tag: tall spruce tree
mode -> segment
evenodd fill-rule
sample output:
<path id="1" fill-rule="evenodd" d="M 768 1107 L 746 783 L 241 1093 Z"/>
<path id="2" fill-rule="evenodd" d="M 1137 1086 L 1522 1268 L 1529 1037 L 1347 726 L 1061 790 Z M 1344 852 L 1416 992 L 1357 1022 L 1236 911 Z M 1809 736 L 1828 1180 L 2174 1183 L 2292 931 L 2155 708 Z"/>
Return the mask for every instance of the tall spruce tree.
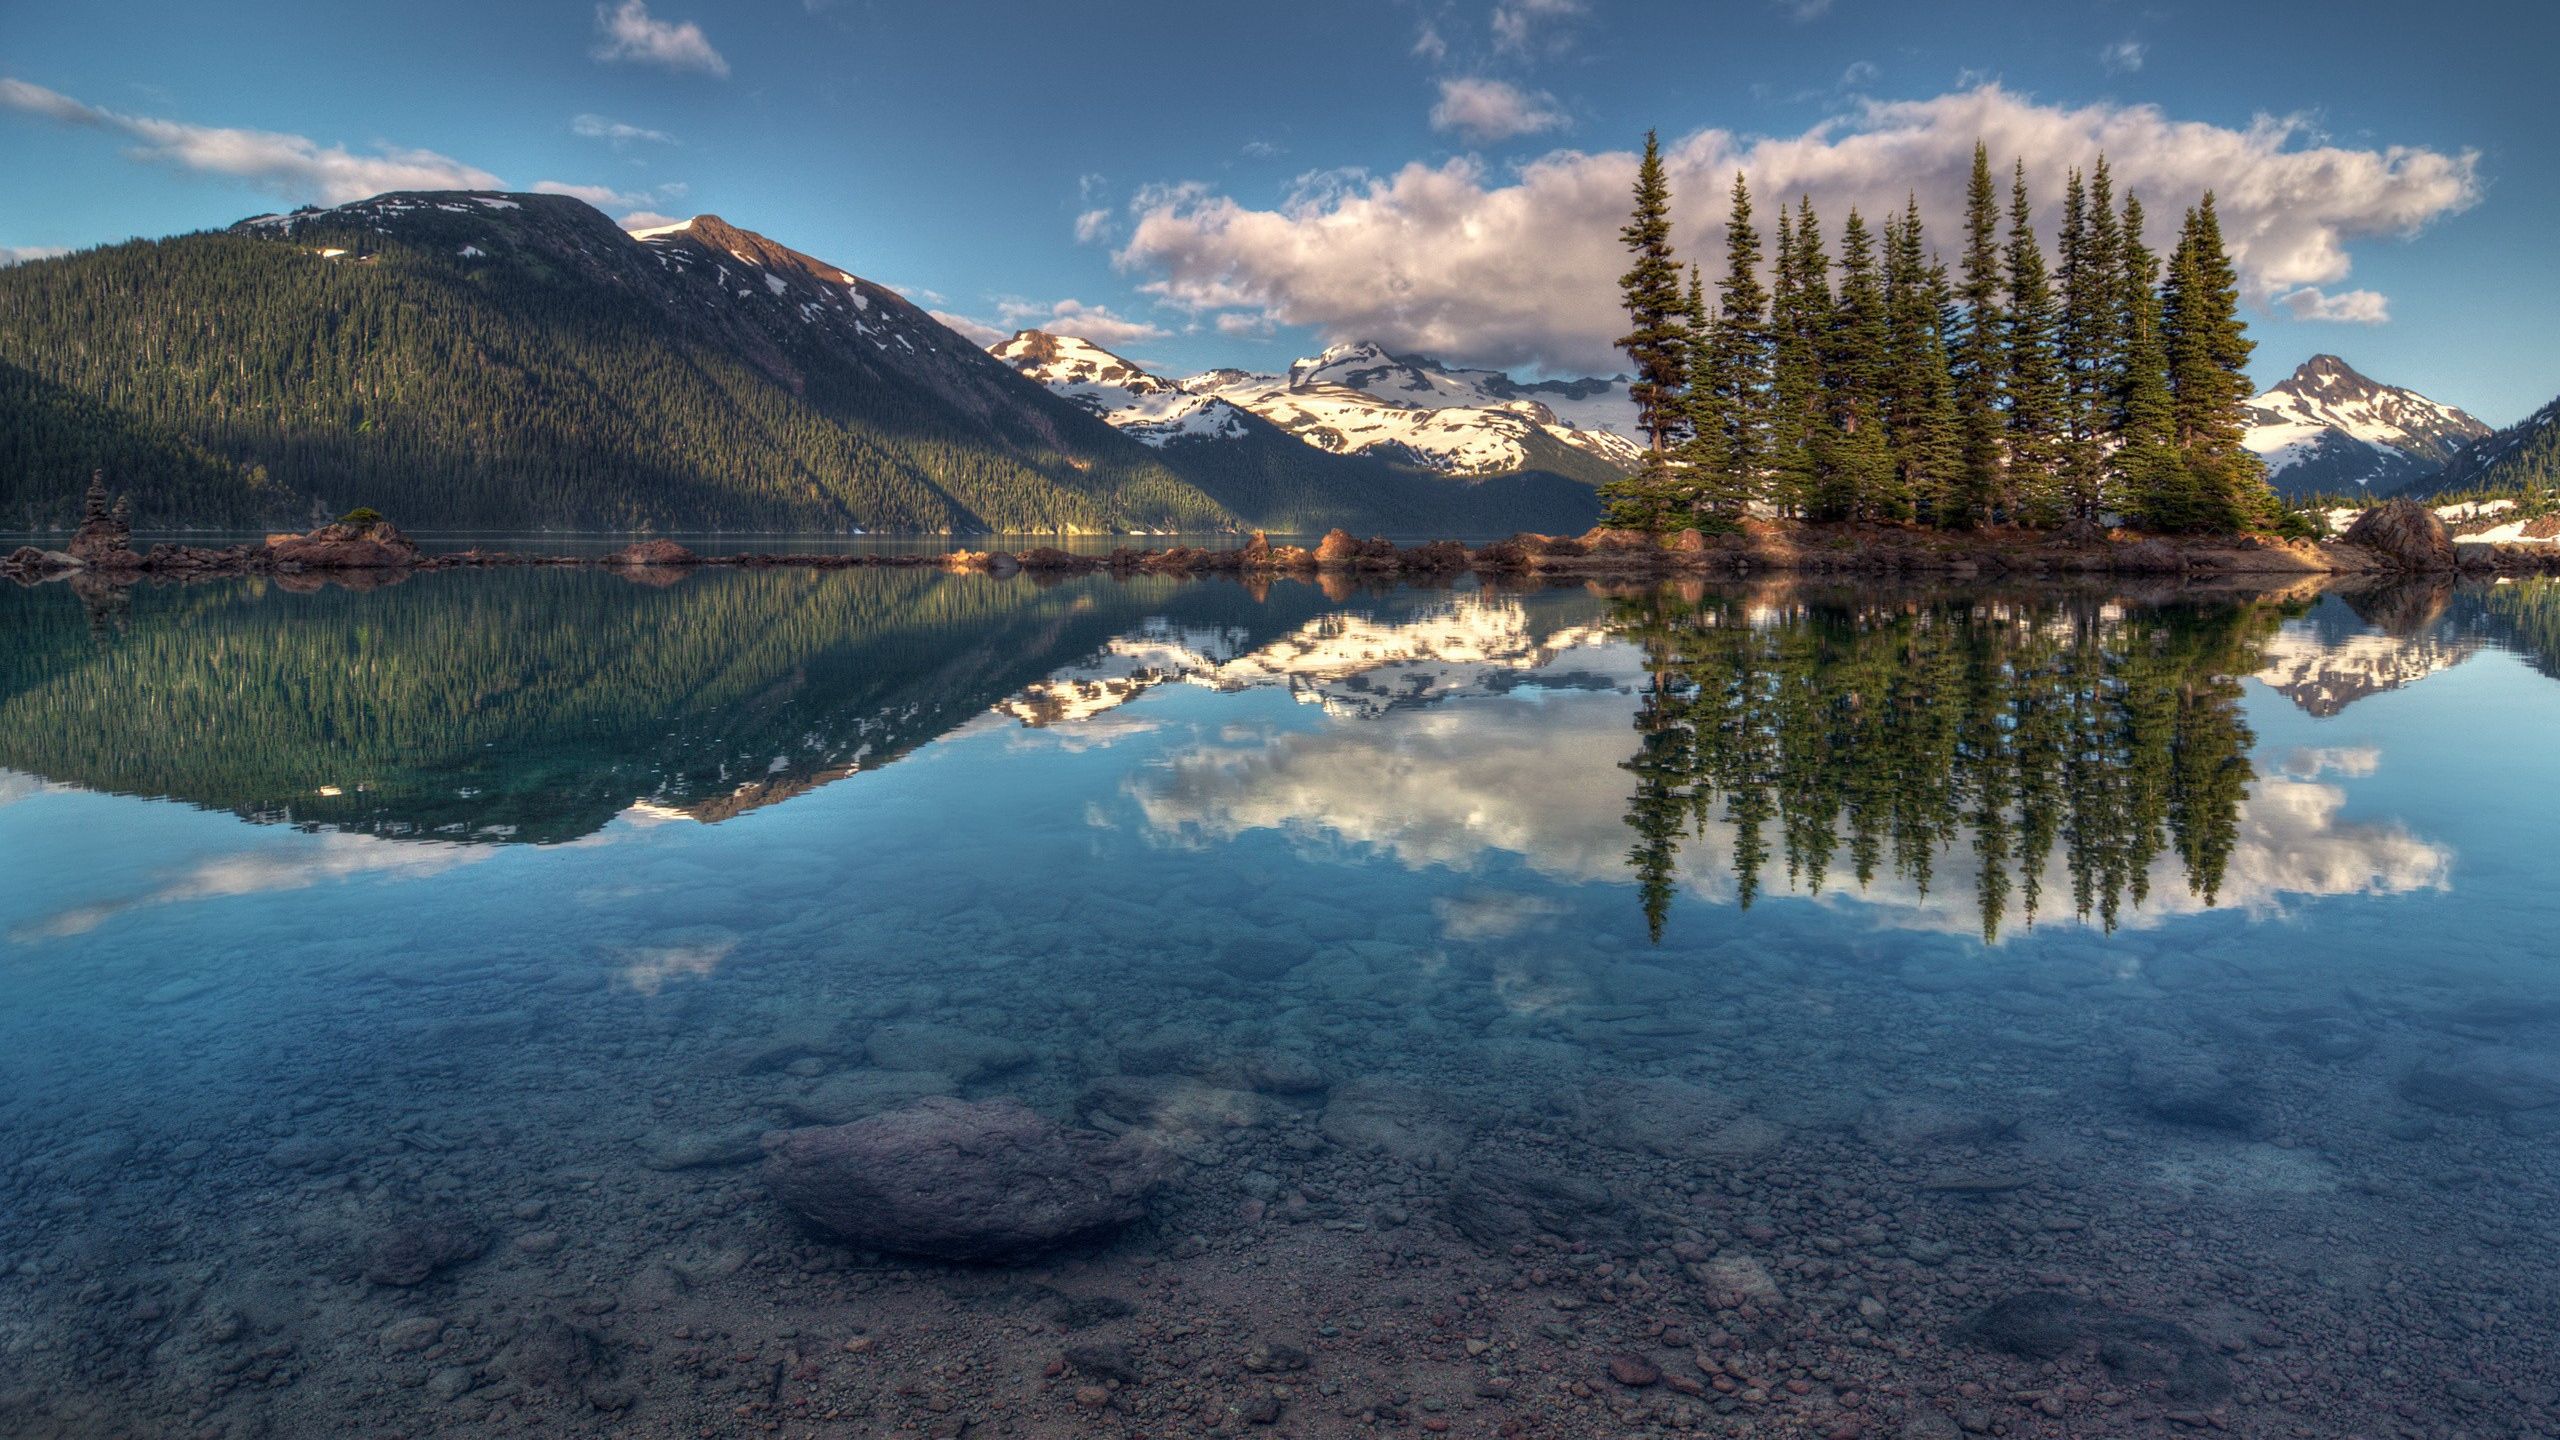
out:
<path id="1" fill-rule="evenodd" d="M 1818 516 L 1864 521 L 1902 519 L 1909 511 L 1900 491 L 1888 439 L 1886 394 L 1888 319 L 1885 292 L 1872 235 L 1858 211 L 1852 208 L 1843 226 L 1839 290 L 1830 319 L 1824 368 L 1828 423 L 1818 491 Z"/>
<path id="2" fill-rule="evenodd" d="M 1632 213 L 1620 236 L 1633 261 L 1620 280 L 1623 305 L 1631 328 L 1617 343 L 1629 358 L 1634 372 L 1629 393 L 1654 452 L 1666 451 L 1679 432 L 1679 398 L 1685 378 L 1688 326 L 1680 272 L 1671 244 L 1670 194 L 1655 132 L 1648 131 L 1635 187 Z"/>
<path id="3" fill-rule="evenodd" d="M 2116 446 L 2111 456 L 2112 479 L 2125 515 L 2143 529 L 2181 529 L 2187 509 L 2184 478 L 2173 442 L 2173 418 L 2168 353 L 2162 325 L 2158 260 L 2145 241 L 2145 214 L 2138 196 L 2127 194 L 2119 248 L 2117 319 L 2123 349 L 2113 412 Z"/>
<path id="4" fill-rule="evenodd" d="M 1633 260 L 1619 282 L 1631 329 L 1616 344 L 1628 355 L 1634 375 L 1628 390 L 1649 439 L 1649 451 L 1639 473 L 1602 488 L 1611 523 L 1658 531 L 1669 523 L 1676 503 L 1674 470 L 1666 453 L 1679 436 L 1690 331 L 1680 272 L 1671 246 L 1670 193 L 1655 132 L 1648 131 L 1635 185 L 1632 212 L 1620 235 Z"/>
<path id="5" fill-rule="evenodd" d="M 2270 508 L 2260 461 L 2242 443 L 2247 428 L 2246 405 L 2253 389 L 2245 367 L 2254 347 L 2238 314 L 2238 279 L 2220 233 L 2213 194 L 2208 191 L 2198 207 L 2188 212 L 2161 301 L 2172 404 L 2172 428 L 2192 507 L 2184 528 L 2226 532 L 2265 522 Z"/>
<path id="6" fill-rule="evenodd" d="M 2004 256 L 2008 289 L 2005 347 L 2009 481 L 2005 508 L 2008 519 L 2033 525 L 2053 524 L 2060 511 L 2060 469 L 2064 428 L 2064 390 L 2056 346 L 2060 315 L 2041 247 L 2033 229 L 2029 194 L 2021 160 L 2013 173 L 2009 236 Z"/>
<path id="7" fill-rule="evenodd" d="M 2117 213 L 2111 171 L 2103 153 L 2098 156 L 2090 178 L 2085 264 L 2087 285 L 2084 341 L 2091 369 L 2085 385 L 2093 434 L 2098 500 L 2096 519 L 2122 509 L 2121 497 L 2114 492 L 2111 451 L 2120 443 L 2122 423 L 2120 408 L 2125 363 L 2121 295 L 2124 260 L 2121 222 Z"/>
<path id="8" fill-rule="evenodd" d="M 1998 241 L 1998 214 L 1986 147 L 1977 143 L 1967 197 L 1966 238 L 1958 297 L 1963 314 L 1954 356 L 1962 469 L 1945 521 L 1959 527 L 1981 524 L 1990 516 L 2004 489 L 2005 456 L 2001 402 L 2005 364 L 2005 322 L 2000 302 L 2003 284 Z"/>
<path id="9" fill-rule="evenodd" d="M 1771 472 L 1768 496 L 1782 513 L 1799 517 L 1809 512 L 1826 455 L 1829 427 L 1824 387 L 1824 361 L 1831 311 L 1827 256 L 1820 227 L 1809 197 L 1801 197 L 1792 226 L 1782 219 L 1778 282 L 1772 305 Z"/>
<path id="10" fill-rule="evenodd" d="M 1727 271 L 1717 284 L 1717 307 L 1701 350 L 1703 364 L 1693 364 L 1694 460 L 1702 521 L 1722 525 L 1737 522 L 1760 492 L 1770 447 L 1770 339 L 1767 317 L 1769 300 L 1759 276 L 1762 253 L 1745 177 L 1736 173 L 1726 236 Z"/>
<path id="11" fill-rule="evenodd" d="M 1930 524 L 1943 523 L 1951 490 L 1959 475 L 1962 454 L 1955 404 L 1955 385 L 1945 341 L 1946 281 L 1944 272 L 1929 262 L 1920 212 L 1914 194 L 1899 222 L 1889 221 L 1886 230 L 1885 282 L 1887 315 L 1886 362 L 1886 419 L 1897 496 L 1913 517 Z"/>
<path id="12" fill-rule="evenodd" d="M 2075 169 L 2069 175 L 2059 247 L 2060 322 L 2058 348 L 2063 384 L 2063 428 L 2059 473 L 2063 514 L 2074 521 L 2093 522 L 2104 509 L 2105 354 L 2111 329 L 2113 268 L 2112 242 L 2101 240 L 2098 226 L 2092 224 L 2092 197 L 2081 173 Z"/>

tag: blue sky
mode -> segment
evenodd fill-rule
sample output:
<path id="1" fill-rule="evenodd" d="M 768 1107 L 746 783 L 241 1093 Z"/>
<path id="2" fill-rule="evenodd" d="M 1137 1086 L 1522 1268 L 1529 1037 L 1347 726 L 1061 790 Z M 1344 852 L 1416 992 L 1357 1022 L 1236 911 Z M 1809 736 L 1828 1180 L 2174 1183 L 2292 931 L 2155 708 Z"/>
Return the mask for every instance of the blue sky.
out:
<path id="1" fill-rule="evenodd" d="M 2560 393 L 2560 301 L 2546 239 L 2560 223 L 2560 157 L 2545 140 L 2555 7 L 2379 4 L 1886 3 L 1882 0 L 1713 0 L 1677 5 L 1535 0 L 1181 6 L 674 0 L 449 0 L 432 8 L 297 3 L 0 8 L 0 248 L 30 252 L 220 225 L 266 209 L 425 180 L 580 187 L 618 216 L 715 212 L 991 328 L 1050 322 L 1167 369 L 1277 365 L 1333 339 L 1363 338 L 1521 371 L 1609 367 L 1615 227 L 1636 139 L 1657 126 L 1674 153 L 1684 241 L 1714 266 L 1725 182 L 1738 165 L 1766 192 L 1811 193 L 1829 221 L 1918 192 L 1941 245 L 1951 240 L 1953 186 L 1976 133 L 2025 160 L 2050 205 L 2063 170 L 2105 148 L 2163 223 L 2210 184 L 2243 251 L 2262 380 L 2321 350 L 2505 424 Z"/>

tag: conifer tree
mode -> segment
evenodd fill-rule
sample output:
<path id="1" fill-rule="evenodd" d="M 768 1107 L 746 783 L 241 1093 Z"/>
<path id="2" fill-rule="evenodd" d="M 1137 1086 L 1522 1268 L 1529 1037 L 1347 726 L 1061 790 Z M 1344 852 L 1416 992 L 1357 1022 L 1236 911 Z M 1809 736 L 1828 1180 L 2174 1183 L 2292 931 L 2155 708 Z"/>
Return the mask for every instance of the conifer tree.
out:
<path id="1" fill-rule="evenodd" d="M 2097 159 L 2090 178 L 2085 266 L 2087 281 L 2083 323 L 2090 367 L 2085 388 L 2096 457 L 2099 513 L 2121 509 L 2120 499 L 2112 491 L 2109 452 L 2121 439 L 2120 399 L 2123 388 L 2124 354 L 2121 295 L 2124 260 L 2121 222 L 2116 212 L 2112 176 L 2103 153 Z"/>
<path id="2" fill-rule="evenodd" d="M 1885 385 L 1887 427 L 1897 495 L 1910 514 L 1926 523 L 1941 524 L 1961 463 L 1961 447 L 1943 318 L 1947 305 L 1945 273 L 1929 263 L 1915 194 L 1899 222 L 1887 222 L 1885 252 L 1887 324 Z"/>
<path id="3" fill-rule="evenodd" d="M 1736 173 L 1726 237 L 1727 273 L 1718 281 L 1716 310 L 1701 348 L 1704 364 L 1693 364 L 1696 483 L 1700 507 L 1709 523 L 1732 523 L 1758 495 L 1769 453 L 1769 334 L 1766 317 L 1769 301 L 1759 277 L 1761 252 L 1746 181 Z"/>
<path id="4" fill-rule="evenodd" d="M 1854 207 L 1843 224 L 1840 285 L 1830 324 L 1825 365 L 1828 423 L 1817 510 L 1821 516 L 1863 521 L 1903 518 L 1909 511 L 1899 489 L 1886 429 L 1886 390 L 1888 327 L 1886 297 L 1870 230 Z"/>
<path id="5" fill-rule="evenodd" d="M 2008 241 L 2005 254 L 2008 295 L 2005 341 L 2009 483 L 2006 507 L 2009 519 L 2035 525 L 2053 524 L 2060 508 L 2058 490 L 2064 423 L 2063 386 L 2056 351 L 2059 314 L 2041 247 L 2034 232 L 2022 161 L 2014 171 Z"/>
<path id="6" fill-rule="evenodd" d="M 2158 261 L 2144 240 L 2145 215 L 2138 197 L 2128 194 L 2125 203 L 2118 262 L 2118 319 L 2122 358 L 2114 410 L 2116 445 L 2111 460 L 2121 505 L 2133 522 L 2147 529 L 2179 529 L 2186 508 L 2183 479 L 2172 443 L 2172 409 L 2167 350 L 2161 322 Z"/>
<path id="7" fill-rule="evenodd" d="M 1802 197 L 1793 224 L 1781 219 L 1777 282 L 1772 308 L 1771 465 L 1770 498 L 1783 514 L 1802 516 L 1810 505 L 1821 466 L 1827 425 L 1823 391 L 1823 354 L 1831 307 L 1822 237 L 1809 197 Z"/>
<path id="8" fill-rule="evenodd" d="M 1676 437 L 1679 426 L 1679 400 L 1685 377 L 1688 332 L 1680 272 L 1671 247 L 1670 195 L 1655 132 L 1648 132 L 1635 186 L 1633 211 L 1620 236 L 1633 259 L 1619 283 L 1631 330 L 1616 343 L 1629 357 L 1635 375 L 1628 389 L 1653 452 L 1664 452 Z"/>
<path id="9" fill-rule="evenodd" d="M 2094 521 L 2103 509 L 2105 403 L 2103 362 L 2113 309 L 2111 241 L 2103 244 L 2092 220 L 2090 189 L 2077 169 L 2069 174 L 2059 248 L 2060 323 L 2058 349 L 2063 385 L 2063 428 L 2059 475 L 2063 514 L 2076 521 Z"/>
<path id="10" fill-rule="evenodd" d="M 1610 524 L 1650 530 L 1665 529 L 1676 511 L 1676 475 L 1667 452 L 1680 433 L 1689 335 L 1688 316 L 1671 244 L 1670 195 L 1655 132 L 1648 132 L 1635 186 L 1632 213 L 1620 235 L 1633 260 L 1619 282 L 1631 329 L 1616 344 L 1628 355 L 1634 375 L 1628 391 L 1650 445 L 1639 472 L 1601 488 Z"/>
<path id="11" fill-rule="evenodd" d="M 1962 327 L 1954 352 L 1962 469 L 1945 522 L 1958 527 L 1977 525 L 1987 519 L 2000 496 L 2004 481 L 2003 419 L 2000 410 L 2004 356 L 2004 319 L 2001 308 L 2002 279 L 1997 236 L 1998 215 L 1986 148 L 1977 143 L 1968 190 L 1965 246 L 1958 297 L 1962 308 Z"/>
<path id="12" fill-rule="evenodd" d="M 2228 532 L 2265 521 L 2269 508 L 2261 463 L 2244 445 L 2246 404 L 2253 390 L 2245 366 L 2254 348 L 2239 317 L 2237 275 L 2220 234 L 2213 196 L 2209 191 L 2196 209 L 2189 211 L 2162 296 L 2163 330 L 2168 359 L 2174 440 L 2186 475 L 2191 509 L 2183 528 Z"/>

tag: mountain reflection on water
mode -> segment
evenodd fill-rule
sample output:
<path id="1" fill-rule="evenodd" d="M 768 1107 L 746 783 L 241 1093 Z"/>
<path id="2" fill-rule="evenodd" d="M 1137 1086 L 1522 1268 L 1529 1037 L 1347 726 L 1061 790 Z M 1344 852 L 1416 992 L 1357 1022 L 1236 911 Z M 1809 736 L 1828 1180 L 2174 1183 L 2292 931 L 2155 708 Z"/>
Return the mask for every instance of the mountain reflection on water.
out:
<path id="1" fill-rule="evenodd" d="M 1128 727 L 1122 707 L 1168 682 L 1227 692 L 1276 687 L 1354 725 L 1194 749 L 1131 784 L 1152 825 L 1176 835 L 1282 827 L 1461 870 L 1492 849 L 1577 882 L 1629 877 L 1656 939 L 1682 893 L 1748 909 L 1764 892 L 1852 895 L 1904 923 L 1944 929 L 1967 901 L 1985 939 L 2044 918 L 2094 923 L 2323 894 L 2443 887 L 2451 856 L 2394 823 L 2342 821 L 2336 756 L 2257 773 L 2240 680 L 2249 676 L 2322 718 L 2505 645 L 2552 674 L 2560 645 L 2560 598 L 2547 580 L 2468 590 L 2423 585 L 2311 600 L 2050 591 L 1903 593 L 1801 586 L 1501 591 L 1224 586 L 1148 579 L 1049 586 L 909 569 L 827 574 L 777 569 L 642 586 L 561 570 L 437 579 L 384 591 L 274 594 L 258 583 L 16 607 L 13 650 L 0 664 L 0 766 L 45 781 L 230 810 L 258 822 L 409 841 L 554 844 L 594 836 L 616 818 L 718 822 L 882 766 L 961 726 L 1004 718 L 1089 745 Z M 460 860 L 415 854 L 353 867 L 434 870 Z M 1596 826 L 1614 802 L 1632 841 L 1613 847 Z M 1534 712 L 1477 703 L 1518 693 L 1546 698 Z"/>
<path id="2" fill-rule="evenodd" d="M 2560 972 L 2552 968 L 2560 586 L 2269 594 L 2016 587 L 1363 588 L 782 570 L 702 572 L 658 588 L 587 570 L 428 575 L 369 592 L 240 585 L 0 591 L 0 1240 L 0 1435 L 392 1434 L 966 1436 L 1285 1434 L 2007 1436 L 2554 1434 L 2560 1413 Z M 1029 1267 L 953 1267 L 864 1251 L 804 1227 L 757 1179 L 769 1131 L 849 1122 L 939 1096 L 1001 1101 L 1145 1148 L 1163 1172 L 1139 1222 Z"/>

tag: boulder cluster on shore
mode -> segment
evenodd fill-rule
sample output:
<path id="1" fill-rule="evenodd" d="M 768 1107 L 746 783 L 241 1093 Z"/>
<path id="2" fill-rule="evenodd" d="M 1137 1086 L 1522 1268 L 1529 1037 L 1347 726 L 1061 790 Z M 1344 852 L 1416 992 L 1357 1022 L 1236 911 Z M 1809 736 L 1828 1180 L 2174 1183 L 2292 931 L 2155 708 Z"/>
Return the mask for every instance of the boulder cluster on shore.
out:
<path id="1" fill-rule="evenodd" d="M 135 552 L 126 505 L 93 479 L 83 521 L 65 551 L 23 546 L 0 561 L 0 574 L 25 582 L 76 574 L 115 580 L 256 574 L 371 573 L 522 566 L 603 566 L 636 578 L 669 579 L 690 567 L 933 568 L 1007 575 L 1061 576 L 1093 573 L 1172 575 L 1445 577 L 1463 573 L 1568 579 L 1784 573 L 1962 578 L 2082 575 L 2204 576 L 2429 573 L 2560 574 L 2560 546 L 2512 544 L 2457 546 L 2439 517 L 2414 501 L 2391 501 L 2370 510 L 2339 540 L 2326 543 L 2252 535 L 2171 538 L 2104 530 L 1935 532 L 1896 526 L 1750 522 L 1734 533 L 1709 535 L 1690 529 L 1667 535 L 1602 527 L 1571 537 L 1524 533 L 1473 548 L 1450 539 L 1409 546 L 1334 530 L 1313 547 L 1272 543 L 1259 531 L 1240 547 L 1117 548 L 1095 556 L 1044 546 L 1018 551 L 955 550 L 939 554 L 743 553 L 704 557 L 666 538 L 640 541 L 600 557 L 478 550 L 427 555 L 388 521 L 366 512 L 301 533 L 270 535 L 263 544 L 215 547 L 157 544 Z"/>

